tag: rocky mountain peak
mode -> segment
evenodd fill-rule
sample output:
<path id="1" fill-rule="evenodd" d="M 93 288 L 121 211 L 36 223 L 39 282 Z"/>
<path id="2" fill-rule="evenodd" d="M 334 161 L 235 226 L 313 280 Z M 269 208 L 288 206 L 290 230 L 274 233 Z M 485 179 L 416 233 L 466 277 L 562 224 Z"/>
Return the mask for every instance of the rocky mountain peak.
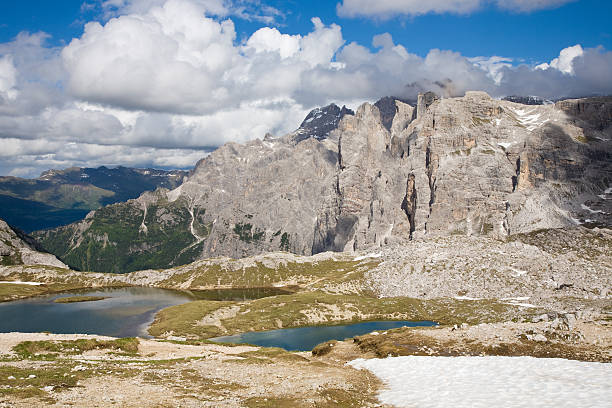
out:
<path id="1" fill-rule="evenodd" d="M 296 132 L 294 132 L 294 139 L 296 143 L 312 137 L 318 140 L 324 140 L 329 136 L 330 132 L 336 129 L 342 118 L 346 115 L 354 115 L 353 111 L 345 106 L 341 108 L 333 103 L 324 107 L 322 107 L 313 109 L 306 117 Z"/>
<path id="2" fill-rule="evenodd" d="M 415 105 L 414 101 L 410 101 L 404 98 L 397 97 L 391 96 L 385 96 L 377 101 L 374 105 L 378 108 L 381 117 L 381 121 L 383 125 L 387 130 L 391 131 L 392 124 L 394 119 L 400 108 L 398 102 L 407 105 Z"/>

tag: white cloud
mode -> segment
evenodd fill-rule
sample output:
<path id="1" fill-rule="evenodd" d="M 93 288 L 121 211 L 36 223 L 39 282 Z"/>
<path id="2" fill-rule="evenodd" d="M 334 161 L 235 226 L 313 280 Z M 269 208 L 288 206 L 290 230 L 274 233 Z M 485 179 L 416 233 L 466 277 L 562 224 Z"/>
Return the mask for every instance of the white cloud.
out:
<path id="1" fill-rule="evenodd" d="M 577 1 L 578 0 L 495 0 L 499 8 L 505 9 L 516 12 L 530 12 L 545 9 L 550 9 L 559 7 L 569 3 Z"/>
<path id="2" fill-rule="evenodd" d="M 479 10 L 489 4 L 493 4 L 502 9 L 521 13 L 558 7 L 577 0 L 426 0 L 380 0 L 376 1 L 366 0 L 345 0 L 337 4 L 337 14 L 342 17 L 371 17 L 385 19 L 397 16 L 417 16 L 432 13 L 441 14 L 445 13 L 468 14 Z"/>
<path id="3" fill-rule="evenodd" d="M 419 0 L 380 0 L 376 1 L 366 0 L 345 0 L 337 5 L 337 11 L 339 16 L 344 17 L 368 16 L 382 18 L 388 18 L 397 15 L 408 15 L 413 16 L 431 13 L 454 13 L 463 14 L 472 12 L 481 7 L 482 0 L 431 0 L 427 1 Z"/>
<path id="4" fill-rule="evenodd" d="M 458 96 L 469 90 L 485 90 L 495 97 L 512 94 L 537 95 L 548 98 L 612 93 L 612 53 L 600 48 L 590 49 L 574 46 L 561 51 L 559 57 L 538 69 L 526 65 L 516 66 L 511 59 L 496 56 L 468 58 L 454 51 L 433 49 L 424 57 L 412 53 L 385 32 L 372 38 L 373 49 L 354 42 L 346 44 L 339 25 L 325 25 L 319 18 L 312 18 L 312 31 L 302 35 L 290 35 L 270 26 L 260 29 L 241 42 L 237 42 L 233 23 L 224 17 L 212 17 L 200 0 L 180 0 L 154 1 L 152 7 L 146 8 L 143 2 L 120 0 L 116 7 L 133 7 L 134 12 L 111 19 L 105 23 L 89 23 L 81 37 L 62 48 L 47 46 L 45 33 L 21 34 L 13 42 L 0 44 L 0 168 L 0 174 L 35 174 L 52 167 L 107 165 L 190 167 L 212 147 L 231 141 L 244 142 L 271 133 L 281 135 L 296 129 L 309 109 L 332 102 L 345 103 L 354 108 L 359 103 L 388 95 L 414 98 L 417 92 L 431 90 L 446 96 Z"/>
<path id="5" fill-rule="evenodd" d="M 570 47 L 566 48 L 561 51 L 559 57 L 554 59 L 549 63 L 544 63 L 535 67 L 538 69 L 547 70 L 545 69 L 553 68 L 567 74 L 573 75 L 574 71 L 573 62 L 576 58 L 584 56 L 584 51 L 581 45 L 577 45 Z"/>
<path id="6" fill-rule="evenodd" d="M 498 56 L 486 57 L 476 57 L 468 59 L 477 66 L 484 70 L 488 72 L 489 77 L 493 79 L 498 86 L 503 78 L 503 69 L 512 67 L 513 59 Z"/>
<path id="7" fill-rule="evenodd" d="M 13 88 L 16 84 L 16 79 L 17 73 L 16 69 L 14 65 L 12 56 L 8 55 L 0 58 L 0 98 L 7 100 L 14 100 L 17 95 L 17 91 Z"/>
<path id="8" fill-rule="evenodd" d="M 300 43 L 301 35 L 294 36 L 280 33 L 276 28 L 265 27 L 256 31 L 247 41 L 247 47 L 253 48 L 257 53 L 264 52 L 274 52 L 280 54 L 281 59 L 285 59 L 293 56 L 300 50 Z"/>

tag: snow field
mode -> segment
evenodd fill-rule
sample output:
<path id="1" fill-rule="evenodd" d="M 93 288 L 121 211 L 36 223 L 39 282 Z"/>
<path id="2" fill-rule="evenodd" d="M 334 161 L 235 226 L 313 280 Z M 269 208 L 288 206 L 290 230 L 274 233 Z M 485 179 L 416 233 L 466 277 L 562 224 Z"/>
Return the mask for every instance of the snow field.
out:
<path id="1" fill-rule="evenodd" d="M 582 362 L 560 359 L 539 359 L 531 357 L 434 357 L 409 356 L 380 359 L 358 359 L 347 364 L 359 369 L 367 369 L 380 378 L 387 386 L 378 394 L 381 403 L 402 407 L 419 408 L 460 408 L 464 407 L 477 408 L 501 407 L 508 408 L 534 408 L 538 407 L 573 408 L 578 407 L 607 408 L 612 406 L 612 364 Z"/>

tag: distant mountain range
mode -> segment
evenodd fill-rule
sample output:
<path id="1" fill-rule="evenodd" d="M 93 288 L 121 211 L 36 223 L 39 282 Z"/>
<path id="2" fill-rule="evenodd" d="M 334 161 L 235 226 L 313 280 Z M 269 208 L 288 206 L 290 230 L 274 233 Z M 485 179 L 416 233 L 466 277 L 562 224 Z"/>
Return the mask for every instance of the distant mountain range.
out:
<path id="1" fill-rule="evenodd" d="M 140 196 L 143 192 L 163 188 L 172 189 L 180 185 L 188 173 L 184 171 L 167 171 L 151 169 L 137 169 L 122 167 L 114 168 L 101 167 L 97 168 L 71 168 L 64 170 L 50 170 L 43 173 L 36 179 L 28 179 L 13 177 L 0 177 L 0 217 L 13 226 L 27 232 L 61 226 L 83 219 L 89 211 L 94 210 L 106 205 L 124 201 Z"/>

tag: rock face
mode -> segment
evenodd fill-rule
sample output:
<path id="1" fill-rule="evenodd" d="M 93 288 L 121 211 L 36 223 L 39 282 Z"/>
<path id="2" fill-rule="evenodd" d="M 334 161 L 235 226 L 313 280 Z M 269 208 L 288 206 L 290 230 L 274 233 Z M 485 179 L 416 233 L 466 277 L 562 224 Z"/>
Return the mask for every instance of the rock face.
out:
<path id="1" fill-rule="evenodd" d="M 28 237 L 18 231 L 14 230 L 4 221 L 0 219 L 0 265 L 44 265 L 53 266 L 61 268 L 68 268 L 54 256 L 50 254 L 41 252 L 35 241 Z"/>
<path id="2" fill-rule="evenodd" d="M 394 99 L 395 114 L 385 100 L 383 116 L 376 106 L 364 103 L 354 115 L 346 112 L 335 128 L 324 137 L 317 133 L 301 141 L 299 131 L 277 139 L 256 140 L 243 145 L 228 143 L 199 162 L 186 182 L 175 190 L 144 195 L 135 200 L 96 211 L 84 222 L 38 235 L 45 247 L 76 268 L 106 270 L 118 252 L 129 252 L 130 261 L 147 259 L 147 267 L 160 268 L 214 256 L 242 257 L 281 249 L 299 254 L 362 249 L 410 240 L 450 235 L 484 235 L 500 238 L 541 229 L 574 227 L 579 224 L 611 225 L 612 217 L 612 98 L 568 100 L 552 105 L 529 106 L 493 99 L 483 92 L 468 92 L 463 98 L 441 99 L 431 93 L 420 95 L 416 108 Z M 341 110 L 331 107 L 331 117 L 343 116 Z M 120 237 L 129 234 L 129 244 L 121 245 Z M 99 268 L 101 252 L 107 261 Z M 181 237 L 170 243 L 165 237 Z M 119 271 L 135 270 L 133 265 Z"/>
<path id="3" fill-rule="evenodd" d="M 297 130 L 293 134 L 292 138 L 296 144 L 297 143 L 312 137 L 318 140 L 322 140 L 327 138 L 331 132 L 337 128 L 340 121 L 345 115 L 354 115 L 354 112 L 344 106 L 341 108 L 334 104 L 331 104 L 322 108 L 316 108 L 310 112 Z"/>

